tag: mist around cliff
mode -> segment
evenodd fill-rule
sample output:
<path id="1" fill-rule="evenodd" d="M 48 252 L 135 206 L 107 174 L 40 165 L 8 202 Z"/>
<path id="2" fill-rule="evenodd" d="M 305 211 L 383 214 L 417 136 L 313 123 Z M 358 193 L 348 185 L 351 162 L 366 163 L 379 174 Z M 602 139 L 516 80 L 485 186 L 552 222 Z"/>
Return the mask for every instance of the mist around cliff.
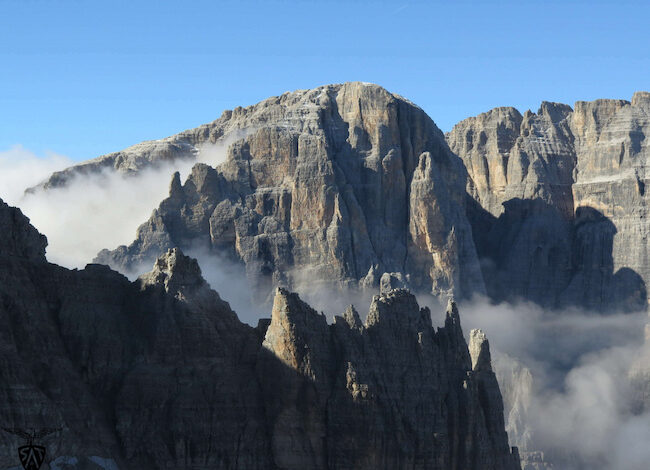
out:
<path id="1" fill-rule="evenodd" d="M 74 163 L 71 159 L 65 156 L 50 152 L 40 156 L 20 145 L 14 145 L 6 151 L 0 151 L 0 198 L 10 205 L 17 206 L 26 188 L 34 186 L 47 178 L 54 172 L 68 167 Z"/>
<path id="2" fill-rule="evenodd" d="M 0 153 L 0 197 L 9 204 L 20 208 L 34 226 L 48 238 L 47 257 L 49 261 L 69 268 L 82 268 L 94 258 L 101 249 L 131 244 L 136 235 L 137 228 L 148 219 L 152 212 L 169 194 L 169 185 L 174 172 L 179 171 L 183 183 L 196 162 L 217 166 L 226 160 L 227 147 L 235 140 L 242 136 L 236 132 L 231 138 L 214 144 L 207 144 L 201 147 L 196 158 L 165 163 L 141 170 L 136 175 L 129 175 L 109 169 L 72 178 L 66 186 L 45 191 L 37 189 L 33 194 L 25 194 L 25 190 L 43 182 L 55 171 L 62 170 L 74 164 L 69 158 L 51 153 L 41 157 L 18 145 Z"/>
<path id="3" fill-rule="evenodd" d="M 634 387 L 630 372 L 648 348 L 644 346 L 644 327 L 648 319 L 646 312 L 631 314 L 612 313 L 605 315 L 576 308 L 550 312 L 530 303 L 495 304 L 484 298 L 476 297 L 470 301 L 461 302 L 459 306 L 462 327 L 467 338 L 472 328 L 482 328 L 486 333 L 492 349 L 493 366 L 498 375 L 504 398 L 508 392 L 504 387 L 506 377 L 513 363 L 521 369 L 528 369 L 533 378 L 529 386 L 515 383 L 520 377 L 512 377 L 510 404 L 522 408 L 511 416 L 506 414 L 505 421 L 514 420 L 515 429 L 509 430 L 512 446 L 526 442 L 527 451 L 541 451 L 547 463 L 552 463 L 555 470 L 644 470 L 650 461 L 650 413 L 639 407 L 643 399 L 641 390 Z M 308 282 L 306 278 L 293 289 L 317 311 L 323 311 L 331 323 L 334 315 L 341 314 L 347 305 L 353 304 L 364 321 L 374 291 L 332 290 Z M 247 282 L 242 269 L 238 276 L 224 275 L 215 265 L 203 274 L 227 301 L 229 296 L 246 297 Z M 444 325 L 445 306 L 428 294 L 417 295 L 420 306 L 430 306 L 434 328 Z M 233 305 L 241 320 L 255 325 L 261 311 L 268 317 L 269 306 L 238 308 Z"/>
<path id="4" fill-rule="evenodd" d="M 459 306 L 462 327 L 467 338 L 472 328 L 480 328 L 486 332 L 492 350 L 493 366 L 498 375 L 504 398 L 508 392 L 504 389 L 506 374 L 512 373 L 511 365 L 530 370 L 533 379 L 530 386 L 514 383 L 523 377 L 513 377 L 510 405 L 522 408 L 511 416 L 506 413 L 505 422 L 513 419 L 516 429 L 510 430 L 511 445 L 526 443 L 527 451 L 542 451 L 546 462 L 552 463 L 555 470 L 639 470 L 647 468 L 650 457 L 650 412 L 641 410 L 642 392 L 632 384 L 630 372 L 643 354 L 650 356 L 644 343 L 644 327 L 649 318 L 645 312 L 632 314 L 612 313 L 605 315 L 576 308 L 550 312 L 530 303 L 495 304 L 484 298 L 476 297 L 469 301 L 461 302 Z M 327 289 L 311 282 L 306 278 L 293 289 L 316 310 L 324 312 L 330 322 L 350 304 L 354 305 L 363 321 L 367 314 L 373 291 Z M 246 296 L 247 283 L 242 269 L 236 276 L 224 275 L 216 265 L 205 276 L 222 296 Z M 430 295 L 417 295 L 420 306 L 430 306 L 434 328 L 444 325 L 445 305 Z M 268 306 L 234 308 L 241 320 L 255 325 L 260 312 L 270 315 Z"/>
<path id="5" fill-rule="evenodd" d="M 530 303 L 494 305 L 484 299 L 477 298 L 458 306 L 465 335 L 473 328 L 482 328 L 489 338 L 495 367 L 500 375 L 511 373 L 509 369 L 498 371 L 500 356 L 506 355 L 530 370 L 533 379 L 529 397 L 525 395 L 526 386 L 514 391 L 525 396 L 511 397 L 527 405 L 524 418 L 530 441 L 529 450 L 544 451 L 545 459 L 555 464 L 555 469 L 570 470 L 579 469 L 628 470 L 647 468 L 650 461 L 650 413 L 639 411 L 640 392 L 631 385 L 629 371 L 643 352 L 643 330 L 648 318 L 645 313 L 600 315 L 578 309 L 550 312 Z M 511 444 L 517 438 L 510 433 Z M 505 396 L 504 383 L 499 383 Z"/>

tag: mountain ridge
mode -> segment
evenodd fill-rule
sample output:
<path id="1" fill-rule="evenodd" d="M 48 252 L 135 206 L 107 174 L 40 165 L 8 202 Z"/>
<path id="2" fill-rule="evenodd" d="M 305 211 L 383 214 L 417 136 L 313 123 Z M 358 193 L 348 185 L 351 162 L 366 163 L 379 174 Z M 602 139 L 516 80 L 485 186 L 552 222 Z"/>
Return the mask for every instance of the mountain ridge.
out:
<path id="1" fill-rule="evenodd" d="M 243 266 L 259 300 L 269 299 L 274 286 L 299 287 L 303 274 L 327 288 L 375 289 L 384 275 L 400 278 L 405 286 L 443 297 L 454 294 L 458 299 L 484 293 L 494 301 L 526 299 L 550 308 L 577 306 L 603 311 L 619 308 L 634 310 L 647 308 L 650 256 L 642 242 L 650 230 L 644 220 L 649 92 L 635 92 L 631 100 L 576 101 L 574 107 L 542 100 L 537 113 L 502 106 L 462 121 L 444 136 L 422 109 L 376 85 L 354 82 L 286 93 L 247 107 L 224 112 L 219 119 L 160 141 L 138 144 L 149 149 L 140 154 L 133 146 L 111 160 L 118 169 L 136 174 L 141 169 L 173 158 L 196 161 L 202 144 L 222 143 L 224 156 L 212 169 L 198 165 L 184 182 L 172 178 L 170 196 L 139 229 L 133 244 L 100 252 L 95 260 L 127 273 L 151 264 L 158 254 L 175 245 L 188 249 L 198 242 L 204 251 L 221 253 Z M 44 184 L 50 186 L 82 169 L 70 168 Z M 181 147 L 166 147 L 174 138 L 192 147 L 184 154 Z"/>
<path id="2" fill-rule="evenodd" d="M 171 195 L 139 231 L 138 240 L 129 247 L 101 253 L 96 260 L 127 271 L 133 262 L 139 263 L 172 244 L 186 246 L 201 239 L 208 248 L 223 250 L 244 263 L 253 286 L 285 285 L 292 289 L 296 284 L 294 269 L 313 271 L 312 280 L 338 286 L 377 286 L 383 272 L 409 273 L 411 286 L 461 296 L 463 291 L 482 290 L 467 221 L 463 214 L 465 172 L 459 159 L 449 152 L 442 133 L 421 109 L 375 85 L 352 83 L 325 87 L 266 100 L 247 110 L 235 110 L 229 118 L 238 120 L 235 129 L 249 128 L 248 134 L 228 147 L 228 157 L 216 169 L 198 165 L 183 186 L 173 182 Z M 436 206 L 420 203 L 424 201 L 438 201 Z"/>
<path id="3" fill-rule="evenodd" d="M 49 439 L 46 459 L 52 467 L 87 469 L 227 468 L 231 469 L 378 468 L 490 469 L 509 470 L 520 468 L 516 449 L 510 449 L 504 427 L 501 395 L 489 362 L 488 345 L 482 335 L 472 335 L 471 351 L 481 351 L 481 367 L 473 367 L 455 304 L 450 306 L 445 325 L 435 330 L 428 309 L 420 309 L 413 295 L 402 289 L 374 296 L 365 324 L 350 310 L 330 324 L 295 294 L 277 289 L 270 320 L 255 328 L 240 322 L 232 309 L 204 282 L 197 262 L 174 248 L 159 256 L 152 271 L 133 282 L 103 265 L 88 265 L 84 270 L 70 270 L 47 263 L 43 253 L 46 241 L 19 211 L 0 202 L 0 218 L 8 230 L 0 231 L 0 316 L 5 327 L 0 335 L 0 418 L 5 426 L 18 429 L 61 427 L 58 437 Z M 4 438 L 0 440 L 0 467 L 16 465 L 19 441 Z"/>

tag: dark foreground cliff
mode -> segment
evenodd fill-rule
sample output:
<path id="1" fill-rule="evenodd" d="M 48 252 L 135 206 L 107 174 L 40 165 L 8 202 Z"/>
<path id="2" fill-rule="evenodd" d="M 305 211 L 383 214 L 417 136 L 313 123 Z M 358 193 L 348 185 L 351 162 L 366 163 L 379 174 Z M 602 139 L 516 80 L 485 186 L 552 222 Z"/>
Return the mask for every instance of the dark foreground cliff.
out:
<path id="1" fill-rule="evenodd" d="M 250 469 L 380 469 L 519 469 L 517 452 L 511 452 L 504 428 L 502 398 L 491 367 L 488 342 L 480 332 L 473 330 L 469 349 L 463 337 L 456 305 L 450 304 L 444 327 L 433 329 L 429 309 L 420 309 L 412 295 L 402 289 L 375 296 L 364 324 L 352 307 L 330 324 L 295 295 L 281 289 L 276 291 L 271 320 L 253 328 L 241 323 L 226 303 L 203 281 L 197 262 L 173 248 L 157 259 L 153 270 L 133 283 L 105 266 L 95 265 L 72 271 L 45 262 L 46 241 L 19 211 L 0 202 L 0 319 L 0 424 L 9 429 L 62 428 L 37 443 L 45 445 L 50 468 L 188 469 L 217 468 Z M 25 443 L 13 433 L 0 433 L 0 468 L 18 466 L 17 448 Z"/>

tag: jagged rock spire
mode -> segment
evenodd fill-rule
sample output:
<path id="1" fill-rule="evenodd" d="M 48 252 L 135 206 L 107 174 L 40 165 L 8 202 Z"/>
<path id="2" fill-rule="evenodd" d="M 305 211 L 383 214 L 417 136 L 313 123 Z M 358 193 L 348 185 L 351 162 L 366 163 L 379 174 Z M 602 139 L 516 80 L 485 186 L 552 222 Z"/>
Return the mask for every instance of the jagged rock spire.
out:
<path id="1" fill-rule="evenodd" d="M 470 333 L 469 351 L 472 364 L 472 369 L 475 371 L 492 371 L 489 343 L 486 336 L 482 330 L 478 329 L 472 329 Z"/>
<path id="2" fill-rule="evenodd" d="M 139 278 L 144 286 L 149 285 L 158 284 L 163 286 L 167 292 L 185 295 L 207 286 L 206 281 L 202 278 L 201 270 L 196 259 L 184 255 L 180 248 L 172 248 L 158 258 L 155 263 L 152 271 L 143 275 Z"/>

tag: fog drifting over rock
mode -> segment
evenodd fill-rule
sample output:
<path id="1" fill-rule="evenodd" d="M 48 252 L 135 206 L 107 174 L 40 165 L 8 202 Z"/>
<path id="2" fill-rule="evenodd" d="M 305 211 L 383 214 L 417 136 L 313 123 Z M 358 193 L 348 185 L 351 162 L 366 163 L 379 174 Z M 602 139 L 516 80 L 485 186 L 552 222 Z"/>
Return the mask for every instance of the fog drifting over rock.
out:
<path id="1" fill-rule="evenodd" d="M 639 391 L 630 385 L 630 368 L 643 352 L 643 327 L 647 320 L 646 313 L 598 315 L 576 309 L 550 312 L 529 303 L 492 305 L 484 299 L 475 299 L 460 306 L 464 330 L 480 328 L 486 332 L 493 347 L 494 366 L 500 381 L 506 407 L 505 414 L 511 445 L 528 445 L 528 451 L 543 451 L 545 459 L 561 469 L 646 469 L 650 454 L 647 444 L 650 435 L 650 414 L 638 411 Z M 530 371 L 533 383 L 525 384 L 526 375 L 519 370 L 512 377 L 513 363 Z M 509 418 L 508 413 L 513 406 L 517 408 Z"/>
<path id="2" fill-rule="evenodd" d="M 33 192 L 25 193 L 26 189 L 34 187 L 49 177 L 53 172 L 70 166 L 73 162 L 67 157 L 50 153 L 42 158 L 21 146 L 15 146 L 4 152 L 0 152 L 0 197 L 8 203 L 19 207 L 35 227 L 48 238 L 47 256 L 49 261 L 70 268 L 82 268 L 94 258 L 101 249 L 129 243 L 134 237 L 139 226 L 168 194 L 170 181 L 174 172 L 178 171 L 184 180 L 195 163 L 205 163 L 216 166 L 224 161 L 226 147 L 239 136 L 235 133 L 234 137 L 215 144 L 206 144 L 199 148 L 196 157 L 163 163 L 129 174 L 108 169 L 95 173 L 73 176 L 66 186 L 43 190 L 37 187 Z"/>
<path id="3" fill-rule="evenodd" d="M 650 416 L 634 409 L 636 395 L 627 375 L 643 344 L 643 327 L 648 317 L 644 314 L 616 314 L 601 316 L 577 309 L 551 313 L 529 303 L 492 305 L 487 299 L 475 297 L 472 301 L 461 303 L 460 310 L 465 335 L 474 327 L 485 331 L 492 345 L 497 373 L 503 377 L 513 362 L 530 371 L 532 378 L 519 431 L 521 435 L 510 435 L 511 445 L 527 441 L 528 450 L 544 450 L 545 459 L 561 469 L 642 469 L 650 459 Z M 19 146 L 0 154 L 0 196 L 8 202 L 19 206 L 49 241 L 47 254 L 49 261 L 69 267 L 82 267 L 93 258 L 100 249 L 130 242 L 142 222 L 168 193 L 169 182 L 173 171 L 180 171 L 183 179 L 197 160 L 182 161 L 141 171 L 136 177 L 110 171 L 75 179 L 68 187 L 22 195 L 24 189 L 35 185 L 55 170 L 71 164 L 68 158 L 53 154 L 41 158 Z M 258 319 L 269 315 L 267 305 L 254 305 L 249 297 L 250 287 L 242 267 L 197 247 L 188 253 L 198 258 L 205 277 L 224 299 L 230 302 L 243 321 L 255 325 Z M 328 317 L 339 314 L 347 303 L 365 306 L 372 291 L 335 292 L 315 287 L 308 278 L 295 289 L 317 309 L 324 310 Z M 222 144 L 208 147 L 199 152 L 198 160 L 217 166 L 226 154 Z M 434 324 L 442 325 L 442 310 L 430 296 L 422 295 L 419 302 L 433 307 Z M 507 392 L 502 381 L 501 387 L 505 398 Z"/>

